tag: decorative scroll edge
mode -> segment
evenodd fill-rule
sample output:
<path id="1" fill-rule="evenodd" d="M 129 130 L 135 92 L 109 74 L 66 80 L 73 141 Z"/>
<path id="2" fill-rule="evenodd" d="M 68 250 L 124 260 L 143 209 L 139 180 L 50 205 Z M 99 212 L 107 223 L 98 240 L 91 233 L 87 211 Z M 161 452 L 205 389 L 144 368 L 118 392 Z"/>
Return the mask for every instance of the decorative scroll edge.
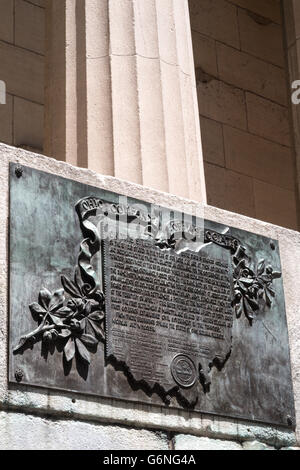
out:
<path id="1" fill-rule="evenodd" d="M 85 237 L 81 244 L 73 281 L 62 274 L 61 278 L 62 288 L 58 289 L 53 293 L 44 287 L 39 293 L 38 301 L 28 305 L 34 320 L 38 323 L 38 327 L 31 332 L 21 337 L 18 344 L 13 349 L 14 354 L 21 353 L 26 349 L 33 346 L 36 342 L 42 341 L 42 346 L 46 351 L 56 346 L 63 350 L 63 359 L 70 364 L 74 358 L 88 367 L 91 361 L 91 354 L 96 352 L 99 342 L 105 342 L 104 320 L 105 314 L 105 302 L 104 293 L 100 290 L 96 274 L 91 264 L 91 260 L 95 253 L 100 250 L 100 240 L 95 226 L 87 220 L 90 213 L 81 214 L 79 201 L 75 207 L 79 219 L 82 232 Z M 69 295 L 65 299 L 65 293 Z"/>

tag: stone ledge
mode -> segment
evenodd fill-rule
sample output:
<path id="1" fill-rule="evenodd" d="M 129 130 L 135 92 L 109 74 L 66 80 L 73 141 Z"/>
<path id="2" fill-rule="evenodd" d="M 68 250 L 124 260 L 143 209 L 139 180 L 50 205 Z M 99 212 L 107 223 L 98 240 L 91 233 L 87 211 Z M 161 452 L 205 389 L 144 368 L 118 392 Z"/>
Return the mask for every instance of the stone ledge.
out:
<path id="1" fill-rule="evenodd" d="M 244 450 L 241 444 L 236 442 L 230 441 L 211 439 L 205 437 L 201 437 L 201 438 L 189 435 L 177 435 L 174 439 L 174 449 L 177 450 Z"/>
<path id="2" fill-rule="evenodd" d="M 300 411 L 300 377 L 297 373 L 300 365 L 299 351 L 300 345 L 299 321 L 300 297 L 299 281 L 300 277 L 300 233 L 228 212 L 144 187 L 111 177 L 99 175 L 91 171 L 74 167 L 65 163 L 19 149 L 0 144 L 0 157 L 1 161 L 0 180 L 1 201 L 0 212 L 0 337 L 0 400 L 0 409 L 5 410 L 17 410 L 35 414 L 84 420 L 92 422 L 102 422 L 123 424 L 128 426 L 145 427 L 220 439 L 243 441 L 257 440 L 278 448 L 296 446 L 296 440 L 294 432 L 281 428 L 266 425 L 209 416 L 196 413 L 129 403 L 110 399 L 76 396 L 76 403 L 71 402 L 75 394 L 57 392 L 30 387 L 7 386 L 7 297 L 8 275 L 7 270 L 8 196 L 8 165 L 10 161 L 16 162 L 105 189 L 167 207 L 187 212 L 196 212 L 211 220 L 261 234 L 279 240 L 282 263 L 291 349 L 292 366 L 296 407 L 296 412 Z"/>
<path id="3" fill-rule="evenodd" d="M 5 450 L 116 450 L 169 450 L 168 436 L 164 433 L 154 432 L 146 430 L 127 429 L 129 428 L 66 420 L 56 420 L 44 418 L 22 413 L 10 413 L 0 412 L 0 449 Z"/>
<path id="4" fill-rule="evenodd" d="M 198 437 L 188 434 L 177 434 L 171 440 L 171 434 L 164 432 L 98 423 L 90 423 L 82 421 L 46 416 L 38 416 L 28 413 L 0 411 L 0 450 L 158 450 L 165 451 L 170 449 L 175 450 L 256 450 L 277 450 L 277 449 L 259 441 L 240 442 L 229 440 L 204 437 Z M 300 450 L 295 447 L 286 447 L 279 450 Z"/>

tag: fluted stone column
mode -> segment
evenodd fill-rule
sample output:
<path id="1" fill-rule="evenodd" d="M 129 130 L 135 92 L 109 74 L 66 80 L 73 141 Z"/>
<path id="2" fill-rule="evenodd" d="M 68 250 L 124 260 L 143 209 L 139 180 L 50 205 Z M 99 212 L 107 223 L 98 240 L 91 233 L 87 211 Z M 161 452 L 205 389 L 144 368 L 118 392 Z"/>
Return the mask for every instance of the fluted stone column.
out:
<path id="1" fill-rule="evenodd" d="M 77 113 L 76 90 L 76 31 L 74 27 L 75 23 L 75 13 L 74 2 L 68 0 L 64 1 L 54 0 L 46 0 L 47 15 L 46 16 L 46 63 L 45 106 L 45 123 L 44 150 L 47 155 L 52 156 L 60 160 L 64 160 L 76 165 L 77 163 Z"/>
<path id="2" fill-rule="evenodd" d="M 196 200 L 206 200 L 197 100 L 188 6 L 187 0 L 49 0 L 47 7 L 47 66 L 45 147 L 47 154 L 96 171 Z"/>

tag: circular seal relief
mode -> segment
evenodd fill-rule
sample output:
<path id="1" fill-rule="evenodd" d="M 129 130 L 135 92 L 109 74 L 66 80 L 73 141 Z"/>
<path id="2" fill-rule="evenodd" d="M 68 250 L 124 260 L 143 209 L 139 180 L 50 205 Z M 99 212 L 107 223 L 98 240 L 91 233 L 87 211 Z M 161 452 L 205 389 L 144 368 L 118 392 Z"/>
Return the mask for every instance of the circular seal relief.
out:
<path id="1" fill-rule="evenodd" d="M 178 354 L 180 355 L 175 356 L 171 364 L 171 372 L 174 379 L 176 383 L 182 387 L 191 387 L 195 382 L 197 377 L 196 368 L 194 362 L 187 356 L 183 354 Z"/>

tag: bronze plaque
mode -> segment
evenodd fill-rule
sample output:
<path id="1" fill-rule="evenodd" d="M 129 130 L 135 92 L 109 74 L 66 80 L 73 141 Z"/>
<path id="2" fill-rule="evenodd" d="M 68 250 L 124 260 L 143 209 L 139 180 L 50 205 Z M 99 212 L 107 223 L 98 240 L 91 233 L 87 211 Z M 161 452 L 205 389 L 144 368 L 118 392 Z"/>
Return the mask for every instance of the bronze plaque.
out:
<path id="1" fill-rule="evenodd" d="M 284 297 L 278 241 L 203 219 L 197 215 L 187 215 L 29 168 L 10 165 L 10 320 L 9 379 L 13 384 L 38 386 L 156 405 L 294 427 L 294 409 Z"/>

